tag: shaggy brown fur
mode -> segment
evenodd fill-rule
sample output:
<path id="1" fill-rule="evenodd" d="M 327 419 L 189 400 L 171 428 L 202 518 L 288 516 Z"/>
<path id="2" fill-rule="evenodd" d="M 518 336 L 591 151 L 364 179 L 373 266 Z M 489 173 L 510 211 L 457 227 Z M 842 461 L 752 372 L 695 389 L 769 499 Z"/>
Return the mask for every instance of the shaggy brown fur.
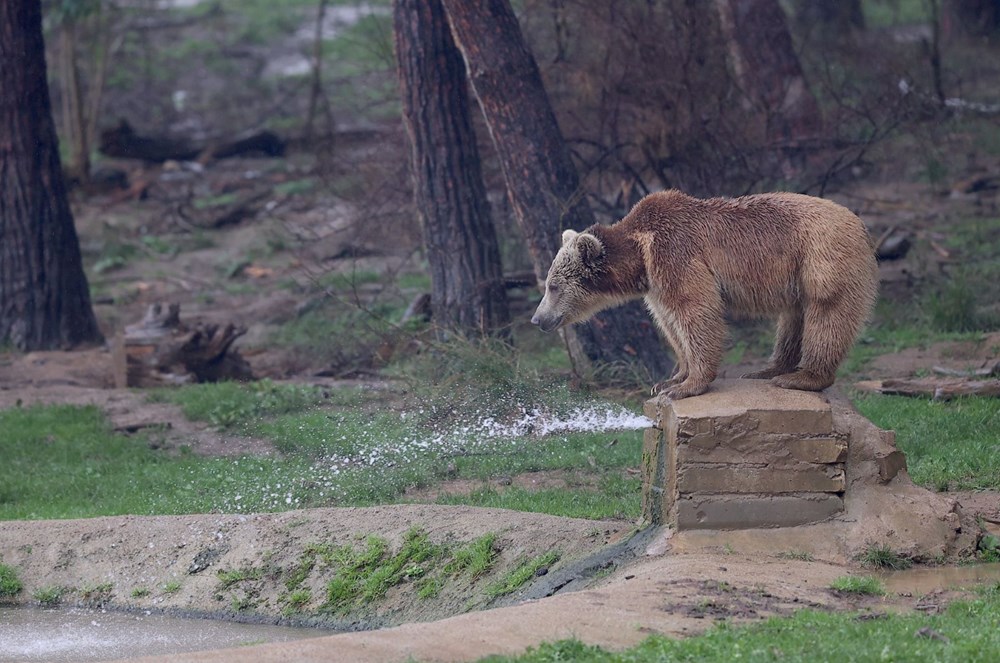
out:
<path id="1" fill-rule="evenodd" d="M 591 317 L 595 312 L 642 296 L 677 357 L 677 371 L 671 379 L 653 389 L 676 399 L 704 393 L 717 374 L 723 351 L 726 311 L 743 316 L 777 316 L 776 342 L 768 369 L 742 377 L 769 379 L 780 387 L 821 391 L 833 383 L 836 372 L 873 307 L 877 289 L 876 263 L 870 238 L 861 220 L 846 208 L 824 199 L 789 193 L 760 194 L 733 199 L 696 199 L 674 190 L 648 195 L 624 219 L 610 226 L 594 226 L 581 233 L 565 231 L 562 246 L 549 271 L 545 295 L 532 320 L 546 332 Z"/>

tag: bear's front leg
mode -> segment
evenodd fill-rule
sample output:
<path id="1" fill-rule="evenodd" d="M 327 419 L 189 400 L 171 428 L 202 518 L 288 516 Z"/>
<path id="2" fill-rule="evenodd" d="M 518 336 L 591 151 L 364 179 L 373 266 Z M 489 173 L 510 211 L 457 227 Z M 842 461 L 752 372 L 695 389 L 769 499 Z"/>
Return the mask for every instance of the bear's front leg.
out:
<path id="1" fill-rule="evenodd" d="M 662 295 L 654 311 L 658 310 L 666 313 L 665 317 L 670 323 L 671 341 L 675 346 L 685 376 L 680 382 L 668 387 L 664 393 L 667 397 L 675 400 L 703 394 L 716 377 L 721 361 L 725 331 L 721 297 L 707 276 L 699 274 L 685 282 L 686 290 Z"/>
<path id="2" fill-rule="evenodd" d="M 683 348 L 680 343 L 677 333 L 671 321 L 671 314 L 660 306 L 661 298 L 655 297 L 651 298 L 647 297 L 647 303 L 656 323 L 671 349 L 675 359 L 675 365 L 672 375 L 665 380 L 656 383 L 650 390 L 651 395 L 655 397 L 666 392 L 669 388 L 684 382 L 688 377 L 687 365 Z"/>

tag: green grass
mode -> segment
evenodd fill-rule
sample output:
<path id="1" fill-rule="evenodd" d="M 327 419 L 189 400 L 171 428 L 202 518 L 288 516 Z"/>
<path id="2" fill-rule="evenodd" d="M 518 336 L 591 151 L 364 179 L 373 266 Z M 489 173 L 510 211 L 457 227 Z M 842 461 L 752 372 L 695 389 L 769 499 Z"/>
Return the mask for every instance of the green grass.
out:
<path id="1" fill-rule="evenodd" d="M 986 563 L 995 563 L 1000 562 L 1000 537 L 989 534 L 984 534 L 980 539 L 977 548 L 976 554 L 979 561 Z"/>
<path id="2" fill-rule="evenodd" d="M 0 564 L 0 599 L 16 596 L 23 589 L 23 585 L 16 570 L 11 566 L 4 564 Z"/>
<path id="3" fill-rule="evenodd" d="M 887 544 L 880 545 L 869 545 L 867 549 L 857 558 L 866 568 L 899 570 L 908 568 L 913 565 L 910 560 L 901 556 L 890 548 Z"/>
<path id="4" fill-rule="evenodd" d="M 181 583 L 178 581 L 171 581 L 164 584 L 162 588 L 163 593 L 170 595 L 177 593 L 181 588 Z"/>
<path id="5" fill-rule="evenodd" d="M 142 587 L 134 588 L 130 594 L 131 598 L 137 599 L 146 597 L 150 595 L 152 591 L 148 588 Z"/>
<path id="6" fill-rule="evenodd" d="M 47 607 L 57 605 L 61 602 L 62 598 L 69 590 L 63 587 L 57 586 L 49 586 L 35 590 L 32 594 L 33 599 L 39 604 Z"/>
<path id="7" fill-rule="evenodd" d="M 362 396 L 360 391 L 352 389 L 325 392 L 317 388 L 301 385 L 280 385 L 267 380 L 245 384 L 233 382 L 191 385 L 178 389 L 165 389 L 154 392 L 151 398 L 155 401 L 171 402 L 180 406 L 186 417 L 194 421 L 205 421 L 223 428 L 238 428 L 249 429 L 261 418 L 293 412 L 299 412 L 327 400 L 334 404 L 349 405 L 357 403 Z"/>
<path id="8" fill-rule="evenodd" d="M 460 574 L 466 574 L 471 580 L 476 580 L 492 570 L 499 551 L 495 533 L 487 533 L 456 551 L 452 559 L 445 567 L 444 572 L 451 575 Z"/>
<path id="9" fill-rule="evenodd" d="M 109 582 L 99 584 L 85 587 L 79 590 L 79 594 L 81 599 L 84 604 L 90 607 L 102 607 L 109 602 L 112 597 L 113 584 Z"/>
<path id="10" fill-rule="evenodd" d="M 723 623 L 698 636 L 681 639 L 652 636 L 637 646 L 621 652 L 611 652 L 573 640 L 541 645 L 520 656 L 486 658 L 491 663 L 554 663 L 558 661 L 572 661 L 580 663 L 621 663 L 729 661 L 800 663 L 823 661 L 850 661 L 854 663 L 872 663 L 884 661 L 942 663 L 986 663 L 996 660 L 996 652 L 1000 651 L 1000 585 L 982 591 L 979 598 L 952 604 L 940 614 L 888 614 L 877 619 L 860 619 L 854 613 L 835 613 L 804 610 L 787 617 L 774 617 L 760 623 L 736 627 Z"/>
<path id="11" fill-rule="evenodd" d="M 597 490 L 589 489 L 559 488 L 536 490 L 529 490 L 519 487 L 511 487 L 501 490 L 488 487 L 476 490 L 468 494 L 445 494 L 438 497 L 437 504 L 458 504 L 544 513 L 566 517 L 596 519 L 637 519 L 641 510 L 641 480 L 637 478 L 626 478 L 613 474 L 602 477 Z"/>
<path id="12" fill-rule="evenodd" d="M 875 28 L 927 22 L 929 15 L 928 3 L 923 0 L 866 0 L 862 3 L 862 8 L 865 15 L 866 23 L 870 28 Z"/>
<path id="13" fill-rule="evenodd" d="M 532 579 L 540 569 L 549 567 L 560 559 L 561 553 L 554 550 L 524 561 L 520 565 L 486 588 L 486 595 L 491 598 L 498 598 L 514 592 Z"/>
<path id="14" fill-rule="evenodd" d="M 863 395 L 855 398 L 854 403 L 861 413 L 882 428 L 896 430 L 897 445 L 906 453 L 910 476 L 919 484 L 940 490 L 1000 490 L 1000 411 L 994 398 L 971 397 L 942 402 L 898 396 Z"/>
<path id="15" fill-rule="evenodd" d="M 850 594 L 881 596 L 885 594 L 885 589 L 881 581 L 874 577 L 868 576 L 843 576 L 837 578 L 831 583 L 830 588 L 843 593 Z"/>
<path id="16" fill-rule="evenodd" d="M 408 581 L 418 581 L 426 576 L 446 552 L 442 546 L 430 542 L 426 532 L 418 529 L 412 529 L 405 534 L 400 549 L 390 554 L 387 540 L 370 535 L 362 548 L 347 546 L 319 548 L 318 554 L 336 567 L 334 576 L 327 584 L 326 601 L 322 609 L 336 613 L 344 613 L 359 603 L 369 603 L 381 599 L 389 589 Z"/>
<path id="17" fill-rule="evenodd" d="M 176 403 L 188 417 L 232 432 L 270 440 L 281 453 L 272 456 L 228 458 L 195 456 L 185 447 L 171 451 L 151 449 L 146 432 L 128 436 L 115 433 L 96 407 L 38 406 L 0 411 L 0 443 L 6 454 L 0 469 L 0 519 L 89 517 L 98 515 L 276 511 L 317 506 L 363 506 L 404 500 L 408 488 L 423 488 L 454 479 L 493 480 L 525 472 L 558 470 L 580 477 L 578 486 L 533 493 L 518 488 L 449 498 L 452 503 L 465 503 L 592 518 L 636 518 L 640 509 L 638 480 L 625 477 L 622 469 L 639 465 L 642 431 L 534 434 L 531 427 L 497 433 L 540 406 L 559 416 L 570 415 L 576 407 L 592 404 L 586 395 L 572 394 L 565 386 L 539 379 L 507 349 L 488 348 L 477 353 L 473 344 L 462 344 L 457 351 L 426 353 L 420 387 L 414 390 L 404 411 L 360 389 L 327 389 L 269 382 L 204 384 L 153 392 L 152 400 Z M 59 477 L 60 491 L 47 489 L 52 477 Z"/>
<path id="18" fill-rule="evenodd" d="M 247 567 L 237 569 L 223 570 L 221 569 L 217 571 L 217 577 L 220 589 L 227 589 L 236 584 L 246 581 L 259 580 L 263 578 L 264 572 L 263 568 L 251 567 Z"/>

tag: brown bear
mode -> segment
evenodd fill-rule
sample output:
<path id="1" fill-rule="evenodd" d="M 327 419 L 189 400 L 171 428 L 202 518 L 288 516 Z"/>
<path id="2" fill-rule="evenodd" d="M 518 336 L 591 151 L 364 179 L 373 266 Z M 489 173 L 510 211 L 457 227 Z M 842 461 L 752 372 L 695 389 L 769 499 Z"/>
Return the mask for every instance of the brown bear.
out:
<path id="1" fill-rule="evenodd" d="M 653 388 L 675 400 L 704 393 L 718 373 L 725 336 L 724 312 L 739 316 L 776 316 L 778 320 L 774 350 L 768 368 L 742 377 L 769 379 L 779 387 L 818 391 L 830 386 L 840 365 L 874 306 L 877 288 L 877 268 L 872 243 L 863 222 L 849 210 L 828 200 L 792 193 L 768 193 L 731 199 L 717 198 L 701 200 L 674 190 L 650 194 L 635 205 L 628 215 L 611 226 L 595 225 L 580 233 L 570 230 L 563 232 L 563 243 L 548 272 L 545 294 L 531 321 L 546 332 L 588 319 L 593 313 L 641 296 L 676 355 L 678 368 L 671 379 Z"/>

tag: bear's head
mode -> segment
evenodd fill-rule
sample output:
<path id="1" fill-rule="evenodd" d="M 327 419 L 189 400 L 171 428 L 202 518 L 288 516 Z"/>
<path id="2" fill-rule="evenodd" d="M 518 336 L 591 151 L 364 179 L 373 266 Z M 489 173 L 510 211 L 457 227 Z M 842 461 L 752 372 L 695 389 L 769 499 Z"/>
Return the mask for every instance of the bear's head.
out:
<path id="1" fill-rule="evenodd" d="M 544 296 L 531 320 L 544 332 L 549 332 L 573 323 L 585 321 L 596 312 L 617 302 L 610 301 L 607 295 L 601 291 L 599 284 L 608 268 L 607 252 L 603 243 L 597 236 L 588 232 L 578 233 L 572 230 L 565 230 L 562 236 L 562 246 L 554 259 L 547 276 Z"/>

